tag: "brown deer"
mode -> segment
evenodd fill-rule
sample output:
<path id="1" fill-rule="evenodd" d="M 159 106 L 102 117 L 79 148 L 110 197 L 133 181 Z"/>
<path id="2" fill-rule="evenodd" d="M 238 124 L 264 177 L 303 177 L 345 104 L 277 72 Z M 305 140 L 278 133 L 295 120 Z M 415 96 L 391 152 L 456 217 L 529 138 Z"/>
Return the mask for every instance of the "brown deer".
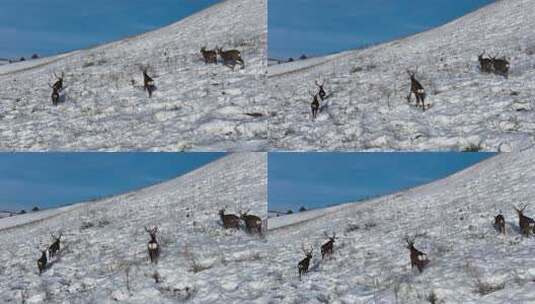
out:
<path id="1" fill-rule="evenodd" d="M 483 55 L 485 55 L 485 52 L 484 52 L 478 56 L 478 60 L 480 65 L 480 71 L 484 73 L 489 73 L 493 72 L 493 63 L 491 58 L 484 58 Z"/>
<path id="2" fill-rule="evenodd" d="M 58 77 L 54 71 L 54 76 L 56 77 L 56 81 L 55 82 L 51 87 L 52 89 L 57 91 L 59 92 L 63 90 L 63 84 L 64 72 L 62 72 L 61 77 Z"/>
<path id="3" fill-rule="evenodd" d="M 508 76 L 510 64 L 506 57 L 505 56 L 501 58 L 497 58 L 493 57 L 491 59 L 493 67 L 493 69 L 496 74 L 504 76 L 506 78 L 508 78 Z"/>
<path id="4" fill-rule="evenodd" d="M 321 83 L 323 84 L 319 84 L 318 81 L 315 81 L 315 85 L 319 88 L 318 94 L 322 101 L 326 98 L 327 95 L 324 89 L 325 81 L 325 80 Z"/>
<path id="5" fill-rule="evenodd" d="M 51 234 L 52 239 L 54 240 L 52 244 L 49 248 L 48 250 L 50 255 L 50 257 L 54 257 L 59 250 L 60 252 L 60 241 L 62 236 L 62 232 L 61 231 L 58 237 L 57 237 L 53 234 Z"/>
<path id="6" fill-rule="evenodd" d="M 501 213 L 496 216 L 495 215 L 494 225 L 495 229 L 499 231 L 498 232 L 505 235 L 506 232 L 505 227 L 505 221 L 504 217 Z"/>
<path id="7" fill-rule="evenodd" d="M 335 241 L 336 237 L 336 235 L 333 231 L 333 235 L 331 238 L 326 232 L 325 235 L 329 240 L 321 246 L 322 261 L 324 258 L 324 256 L 328 256 L 332 255 L 333 251 L 333 245 Z"/>
<path id="8" fill-rule="evenodd" d="M 216 47 L 217 53 L 222 59 L 223 60 L 223 64 L 230 67 L 233 69 L 238 62 L 240 64 L 242 69 L 245 67 L 244 61 L 241 57 L 241 55 L 240 51 L 236 50 L 229 50 L 225 51 L 221 48 Z"/>
<path id="9" fill-rule="evenodd" d="M 529 236 L 533 231 L 535 227 L 535 221 L 531 218 L 524 215 L 523 212 L 527 206 L 527 205 L 522 206 L 520 209 L 514 206 L 514 208 L 517 212 L 519 217 L 519 225 L 521 232 L 524 236 Z"/>
<path id="10" fill-rule="evenodd" d="M 414 94 L 416 98 L 416 104 L 417 108 L 421 103 L 423 111 L 425 111 L 425 100 L 426 94 L 424 89 L 420 82 L 416 79 L 416 72 L 412 72 L 408 70 L 407 71 L 408 75 L 409 74 L 411 82 L 411 86 L 409 96 L 408 94 L 407 99 L 409 103 L 411 102 L 412 94 Z"/>
<path id="11" fill-rule="evenodd" d="M 144 90 L 148 92 L 149 98 L 151 98 L 153 91 L 156 89 L 154 81 L 147 73 L 147 68 L 143 68 L 142 73 L 143 71 L 143 76 Z"/>
<path id="12" fill-rule="evenodd" d="M 239 217 L 233 214 L 225 214 L 225 209 L 221 209 L 219 212 L 220 217 L 222 222 L 225 229 L 239 229 L 240 219 Z"/>
<path id="13" fill-rule="evenodd" d="M 301 280 L 302 275 L 308 273 L 308 270 L 311 258 L 312 258 L 313 249 L 311 246 L 310 251 L 307 251 L 304 247 L 304 245 L 302 245 L 302 250 L 305 255 L 305 258 L 301 260 L 298 264 L 298 268 L 299 278 Z"/>
<path id="14" fill-rule="evenodd" d="M 204 59 L 205 63 L 206 64 L 213 63 L 217 64 L 217 52 L 214 50 L 207 50 L 205 46 L 203 46 L 200 51 Z"/>
<path id="15" fill-rule="evenodd" d="M 151 263 L 158 263 L 158 261 L 160 250 L 156 235 L 159 231 L 157 226 L 153 226 L 150 230 L 145 225 L 145 231 L 149 233 L 150 235 L 151 240 L 149 241 L 147 246 L 148 250 L 149 258 L 150 256 Z"/>
<path id="16" fill-rule="evenodd" d="M 311 103 L 311 106 L 312 120 L 315 120 L 317 117 L 318 111 L 319 113 L 320 104 L 318 96 L 318 94 L 314 94 L 313 92 L 310 92 L 308 93 L 312 96 L 313 100 Z"/>
<path id="17" fill-rule="evenodd" d="M 246 231 L 249 233 L 255 233 L 262 234 L 262 220 L 257 216 L 248 214 L 249 210 L 245 211 L 247 212 L 241 212 L 240 210 L 240 219 L 242 219 L 245 223 L 246 227 Z"/>
<path id="18" fill-rule="evenodd" d="M 415 267 L 416 266 L 420 273 L 422 272 L 424 268 L 429 262 L 429 261 L 426 254 L 418 250 L 414 247 L 414 239 L 409 239 L 407 236 L 405 239 L 408 245 L 407 247 L 410 251 L 411 268 Z"/>
<path id="19" fill-rule="evenodd" d="M 43 274 L 41 273 L 46 269 L 47 265 L 47 249 L 43 249 L 45 250 L 39 248 L 39 249 L 41 252 L 41 257 L 37 260 L 37 264 L 39 272 L 39 274 Z"/>

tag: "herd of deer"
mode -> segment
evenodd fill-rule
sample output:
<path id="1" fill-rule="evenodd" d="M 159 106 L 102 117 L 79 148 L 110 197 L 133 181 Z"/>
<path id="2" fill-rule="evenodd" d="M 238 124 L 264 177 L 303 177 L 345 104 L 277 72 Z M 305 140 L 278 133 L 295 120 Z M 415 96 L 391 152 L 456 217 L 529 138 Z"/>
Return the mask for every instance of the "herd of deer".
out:
<path id="1" fill-rule="evenodd" d="M 239 229 L 241 220 L 245 221 L 246 232 L 253 234 L 262 234 L 262 220 L 257 216 L 248 214 L 249 210 L 243 212 L 239 211 L 240 217 L 232 214 L 225 214 L 224 208 L 218 211 L 225 229 Z M 61 232 L 58 237 L 52 234 L 53 242 L 50 246 L 43 250 L 39 249 L 42 254 L 37 262 L 40 275 L 46 268 L 48 262 L 47 253 L 49 257 L 54 257 L 60 249 L 60 240 L 62 236 Z M 157 264 L 160 253 L 160 247 L 157 238 L 157 234 L 159 230 L 158 226 L 154 225 L 149 228 L 144 227 L 145 231 L 150 234 L 150 239 L 147 245 L 148 254 L 151 262 Z M 331 253 L 332 251 L 332 244 L 331 246 Z"/>
<path id="2" fill-rule="evenodd" d="M 60 241 L 62 236 L 61 232 L 57 238 L 54 234 L 51 234 L 52 240 L 53 240 L 52 244 L 44 249 L 38 248 L 41 252 L 41 256 L 38 260 L 37 263 L 39 271 L 39 275 L 40 274 L 47 268 L 49 258 L 51 258 L 55 257 L 58 252 L 59 250 L 60 252 Z M 48 257 L 47 259 L 47 255 L 48 253 Z"/>
<path id="3" fill-rule="evenodd" d="M 240 64 L 242 69 L 245 68 L 245 65 L 241 55 L 240 51 L 236 50 L 229 50 L 225 51 L 221 48 L 216 46 L 215 50 L 207 50 L 205 45 L 203 46 L 200 51 L 203 57 L 206 65 L 212 63 L 217 64 L 217 56 L 221 57 L 224 65 L 228 66 L 234 70 L 236 64 Z"/>
<path id="4" fill-rule="evenodd" d="M 201 53 L 206 64 L 213 63 L 217 64 L 217 55 L 221 57 L 223 64 L 230 67 L 234 70 L 235 65 L 240 64 L 242 69 L 246 67 L 239 50 L 229 50 L 225 51 L 221 48 L 216 47 L 216 50 L 207 50 L 206 47 L 201 47 Z M 54 75 L 56 79 L 53 85 L 48 84 L 52 91 L 51 99 L 54 106 L 60 103 L 60 93 L 62 92 L 63 88 L 64 73 L 62 71 L 61 77 L 57 76 L 54 71 Z M 151 98 L 153 93 L 156 89 L 154 79 L 148 74 L 147 67 L 142 67 L 143 79 L 143 89 L 148 93 L 148 97 Z"/>
<path id="5" fill-rule="evenodd" d="M 253 234 L 262 234 L 262 220 L 257 216 L 248 214 L 249 210 L 244 212 L 240 211 L 239 216 L 232 214 L 225 214 L 225 209 L 220 209 L 219 213 L 221 220 L 225 229 L 240 229 L 240 222 L 243 220 L 245 224 L 246 232 Z"/>
<path id="6" fill-rule="evenodd" d="M 483 58 L 485 52 L 478 56 L 478 60 L 480 65 L 480 71 L 484 73 L 493 73 L 508 78 L 510 63 L 505 56 L 501 58 L 491 57 Z M 408 103 L 411 103 L 412 99 L 412 95 L 414 95 L 416 99 L 416 108 L 421 106 L 423 111 L 429 108 L 428 104 L 426 108 L 425 102 L 426 94 L 424 87 L 416 78 L 417 71 L 413 71 L 407 70 L 411 83 L 409 95 L 406 98 Z M 316 80 L 315 84 L 319 89 L 317 93 L 309 92 L 312 97 L 311 109 L 312 113 L 312 119 L 314 120 L 317 116 L 320 105 L 319 98 L 322 101 L 327 97 L 324 88 L 325 81 L 320 85 Z"/>
<path id="7" fill-rule="evenodd" d="M 407 248 L 410 252 L 410 256 L 411 268 L 416 267 L 420 273 L 421 273 L 429 262 L 428 255 L 414 247 L 415 238 L 406 237 L 405 240 L 407 243 Z M 531 234 L 535 234 L 535 219 L 525 216 L 523 213 L 527 205 L 520 208 L 514 207 L 519 217 L 519 226 L 521 234 L 527 237 Z M 303 245 L 302 247 L 305 257 L 298 264 L 298 270 L 299 278 L 300 280 L 302 275 L 308 273 L 309 264 L 312 257 L 313 248 L 311 246 L 310 250 L 306 250 Z M 325 235 L 329 240 L 321 246 L 322 261 L 324 257 L 333 253 L 333 245 L 337 235 L 333 233 L 332 238 L 326 234 Z M 505 234 L 505 218 L 501 213 L 494 217 L 494 226 L 499 233 Z"/>
<path id="8" fill-rule="evenodd" d="M 530 234 L 535 234 L 535 221 L 534 219 L 524 215 L 523 213 L 527 205 L 525 205 L 520 208 L 514 207 L 514 208 L 518 215 L 519 219 L 519 225 L 520 231 L 523 236 L 529 237 Z M 495 217 L 494 226 L 499 233 L 504 234 L 506 233 L 505 224 L 505 217 L 500 213 Z"/>

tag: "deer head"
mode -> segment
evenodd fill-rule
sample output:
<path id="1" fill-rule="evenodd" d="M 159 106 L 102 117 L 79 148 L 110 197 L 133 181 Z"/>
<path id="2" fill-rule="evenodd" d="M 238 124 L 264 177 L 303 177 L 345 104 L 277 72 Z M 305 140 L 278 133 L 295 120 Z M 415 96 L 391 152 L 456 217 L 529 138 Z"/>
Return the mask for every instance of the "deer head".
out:
<path id="1" fill-rule="evenodd" d="M 527 205 L 520 205 L 519 208 L 515 206 L 512 207 L 516 210 L 516 211 L 519 216 L 523 216 L 523 212 L 526 208 L 529 205 L 525 204 Z"/>
<path id="2" fill-rule="evenodd" d="M 306 258 L 310 260 L 312 258 L 313 248 L 314 247 L 310 246 L 310 250 L 307 250 L 304 245 L 303 243 L 301 247 L 301 248 L 306 257 Z"/>
<path id="3" fill-rule="evenodd" d="M 150 228 L 144 227 L 145 231 L 149 233 L 151 238 L 151 241 L 156 241 L 156 235 L 159 231 L 158 227 L 155 225 Z"/>

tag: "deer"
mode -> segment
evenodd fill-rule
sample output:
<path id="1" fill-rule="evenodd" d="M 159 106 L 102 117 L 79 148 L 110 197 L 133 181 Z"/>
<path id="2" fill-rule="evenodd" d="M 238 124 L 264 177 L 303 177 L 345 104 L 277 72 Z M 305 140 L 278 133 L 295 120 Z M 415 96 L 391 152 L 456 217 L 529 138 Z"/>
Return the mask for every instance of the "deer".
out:
<path id="1" fill-rule="evenodd" d="M 37 264 L 39 272 L 39 274 L 43 274 L 41 273 L 46 269 L 48 260 L 47 259 L 47 250 L 46 248 L 44 249 L 38 247 L 38 248 L 41 252 L 41 257 L 37 260 Z"/>
<path id="2" fill-rule="evenodd" d="M 315 81 L 315 85 L 319 88 L 318 94 L 321 100 L 323 101 L 326 97 L 327 95 L 324 89 L 325 81 L 325 80 L 321 83 L 323 84 L 319 84 L 318 81 Z"/>
<path id="3" fill-rule="evenodd" d="M 409 239 L 407 236 L 405 239 L 407 243 L 407 247 L 410 251 L 411 268 L 415 268 L 413 267 L 416 266 L 420 273 L 423 272 L 424 267 L 429 263 L 429 261 L 426 254 L 420 251 L 414 247 L 414 239 Z"/>
<path id="4" fill-rule="evenodd" d="M 219 213 L 224 229 L 239 229 L 240 219 L 239 217 L 233 214 L 225 214 L 225 210 L 224 208 L 220 210 L 219 209 Z"/>
<path id="5" fill-rule="evenodd" d="M 206 64 L 213 63 L 217 64 L 217 52 L 214 50 L 208 50 L 207 51 L 206 46 L 203 46 L 200 51 L 204 59 L 205 63 Z"/>
<path id="6" fill-rule="evenodd" d="M 62 72 L 61 77 L 58 77 L 54 71 L 54 76 L 56 77 L 56 81 L 51 85 L 49 83 L 49 86 L 52 90 L 51 98 L 53 105 L 57 105 L 60 101 L 60 93 L 63 89 L 63 84 L 64 72 Z"/>
<path id="7" fill-rule="evenodd" d="M 485 55 L 485 52 L 484 52 L 478 56 L 478 60 L 480 64 L 480 71 L 484 73 L 489 73 L 493 72 L 493 62 L 491 58 L 484 58 L 483 55 Z"/>
<path id="8" fill-rule="evenodd" d="M 312 120 L 315 120 L 317 117 L 318 111 L 319 113 L 320 104 L 318 96 L 318 94 L 314 94 L 314 93 L 309 91 L 309 95 L 311 95 L 313 99 L 312 103 L 311 101 L 311 106 Z"/>
<path id="9" fill-rule="evenodd" d="M 246 227 L 246 231 L 249 233 L 255 233 L 262 234 L 262 220 L 257 216 L 253 215 L 249 215 L 249 210 L 245 211 L 247 212 L 241 212 L 240 210 L 240 219 L 242 219 L 245 223 Z"/>
<path id="10" fill-rule="evenodd" d="M 491 59 L 494 71 L 496 74 L 504 76 L 506 79 L 508 76 L 510 64 L 506 57 L 505 56 L 501 58 L 492 57 Z"/>
<path id="11" fill-rule="evenodd" d="M 304 257 L 298 264 L 298 268 L 299 278 L 301 280 L 302 275 L 308 273 L 308 269 L 309 267 L 310 261 L 312 258 L 313 249 L 311 246 L 309 251 L 307 251 L 304 247 L 304 245 L 302 245 L 302 250 L 305 255 L 305 259 Z"/>
<path id="12" fill-rule="evenodd" d="M 145 231 L 149 233 L 151 239 L 148 243 L 147 248 L 148 248 L 148 252 L 151 263 L 158 263 L 158 261 L 160 250 L 158 242 L 156 238 L 156 235 L 159 231 L 157 226 L 154 226 L 149 229 L 145 226 Z"/>
<path id="13" fill-rule="evenodd" d="M 409 74 L 411 82 L 411 86 L 409 95 L 407 97 L 408 102 L 410 103 L 411 101 L 412 94 L 414 94 L 416 98 L 416 106 L 418 107 L 420 103 L 421 103 L 423 111 L 425 111 L 425 99 L 426 95 L 425 90 L 421 84 L 416 78 L 416 72 L 412 72 L 408 70 L 407 71 L 408 75 Z"/>
<path id="14" fill-rule="evenodd" d="M 143 74 L 144 90 L 148 92 L 149 98 L 151 98 L 152 94 L 152 92 L 156 89 L 154 81 L 147 73 L 147 68 L 145 68 L 142 70 Z"/>
<path id="15" fill-rule="evenodd" d="M 322 260 L 323 260 L 325 256 L 329 256 L 332 255 L 333 251 L 333 245 L 335 241 L 336 237 L 336 235 L 333 231 L 333 236 L 331 237 L 326 233 L 324 233 L 325 235 L 329 240 L 321 246 L 321 250 Z"/>
<path id="16" fill-rule="evenodd" d="M 242 69 L 245 67 L 244 61 L 241 57 L 241 55 L 240 51 L 236 50 L 229 50 L 225 51 L 221 48 L 216 47 L 217 53 L 222 59 L 223 60 L 223 64 L 230 67 L 231 67 L 233 70 L 237 62 L 238 63 L 240 64 Z"/>
<path id="17" fill-rule="evenodd" d="M 518 208 L 514 206 L 514 208 L 518 214 L 519 218 L 519 225 L 521 232 L 524 236 L 529 236 L 531 232 L 535 229 L 535 221 L 531 218 L 524 215 L 523 212 L 527 206 L 527 205 L 522 206 L 524 207 Z"/>
<path id="18" fill-rule="evenodd" d="M 58 77 L 54 71 L 54 75 L 56 78 L 56 82 L 55 80 L 54 84 L 50 87 L 54 90 L 59 92 L 63 90 L 63 84 L 64 72 L 62 72 L 61 77 Z"/>
<path id="19" fill-rule="evenodd" d="M 504 217 L 501 213 L 494 217 L 494 226 L 497 231 L 501 234 L 504 234 L 504 236 L 506 232 L 505 227 L 505 221 Z"/>
<path id="20" fill-rule="evenodd" d="M 53 242 L 48 249 L 50 257 L 54 257 L 60 249 L 60 241 L 62 236 L 62 232 L 61 231 L 58 237 L 57 237 L 53 234 L 51 234 L 52 239 L 54 240 Z"/>

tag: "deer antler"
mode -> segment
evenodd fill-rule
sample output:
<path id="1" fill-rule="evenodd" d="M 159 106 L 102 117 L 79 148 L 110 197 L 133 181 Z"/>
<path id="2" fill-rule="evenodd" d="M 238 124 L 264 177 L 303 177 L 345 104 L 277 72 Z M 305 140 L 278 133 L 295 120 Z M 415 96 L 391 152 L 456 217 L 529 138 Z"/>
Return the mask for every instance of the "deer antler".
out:
<path id="1" fill-rule="evenodd" d="M 152 235 L 152 234 L 156 234 L 159 230 L 158 231 L 158 226 L 154 225 L 154 226 L 150 228 L 150 229 L 145 226 L 144 227 L 145 231 Z"/>
<path id="2" fill-rule="evenodd" d="M 316 86 L 320 87 L 324 85 L 325 84 L 325 80 L 323 80 L 321 86 L 318 81 L 319 80 L 315 80 L 315 82 Z"/>
<path id="3" fill-rule="evenodd" d="M 415 238 L 414 237 L 410 238 L 409 236 L 405 236 L 404 240 L 408 243 L 409 247 L 410 246 L 414 245 Z"/>

